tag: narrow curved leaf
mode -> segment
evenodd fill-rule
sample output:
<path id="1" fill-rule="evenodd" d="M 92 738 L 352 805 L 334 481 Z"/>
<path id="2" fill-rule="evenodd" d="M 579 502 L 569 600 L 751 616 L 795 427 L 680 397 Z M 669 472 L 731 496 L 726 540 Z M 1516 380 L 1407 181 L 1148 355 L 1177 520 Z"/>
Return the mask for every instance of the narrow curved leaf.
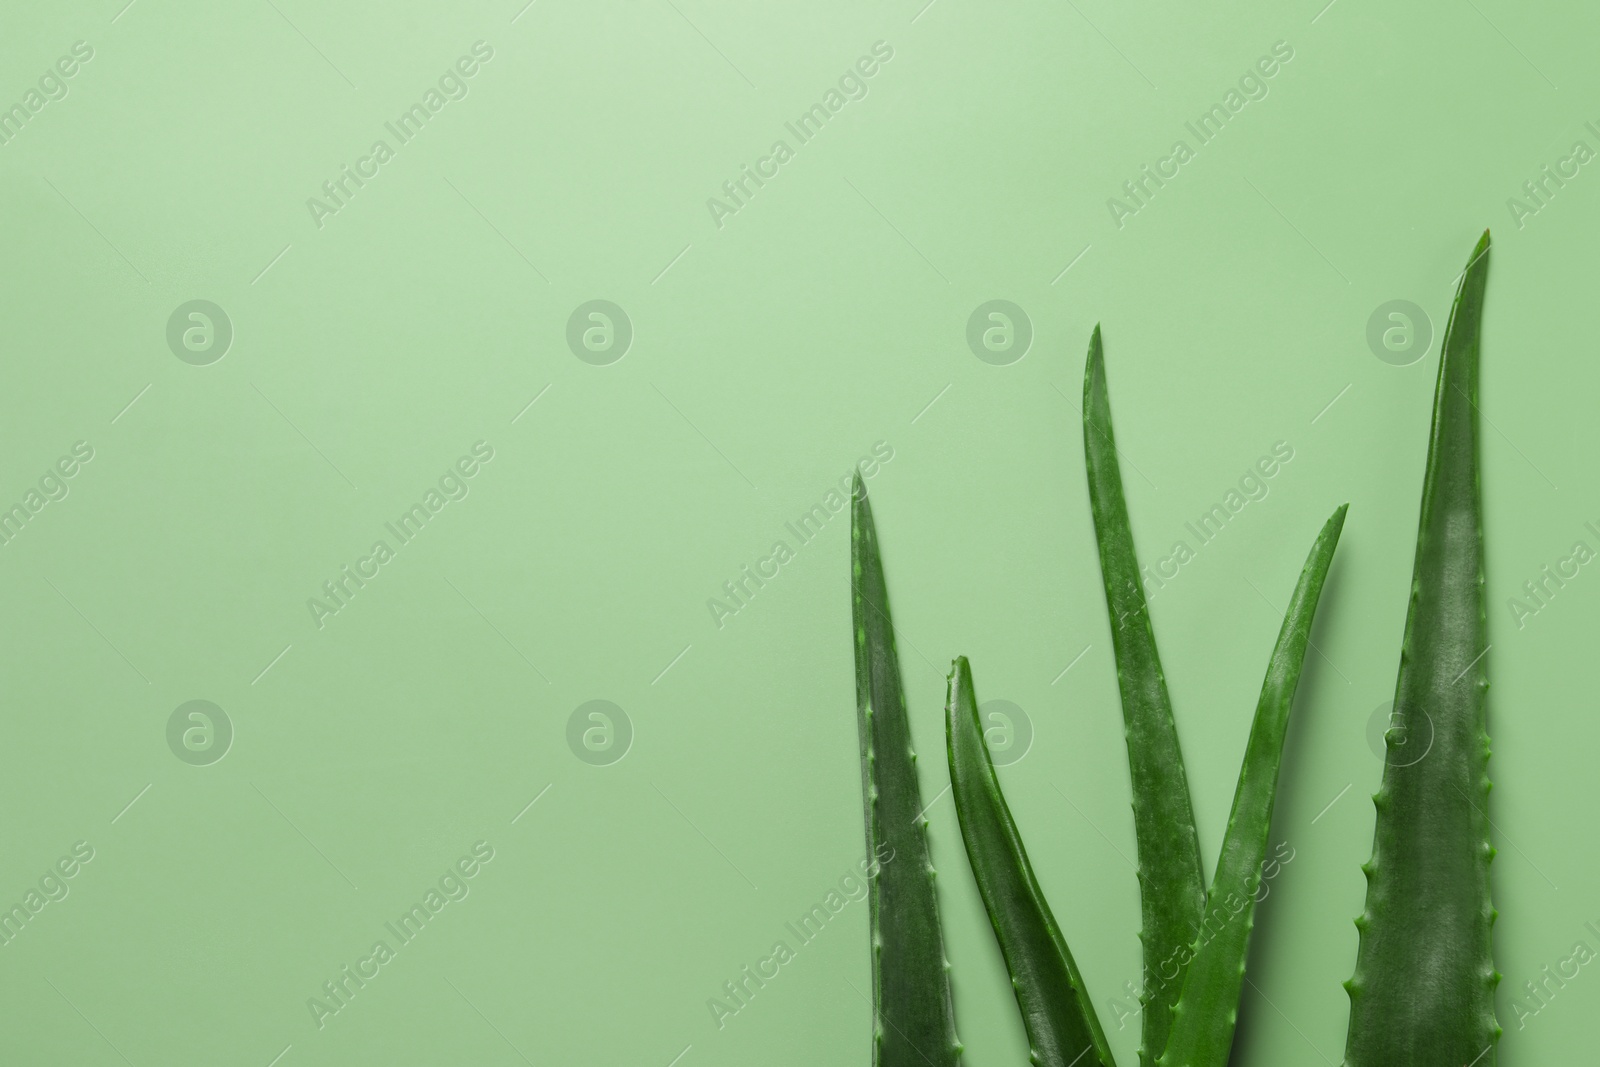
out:
<path id="1" fill-rule="evenodd" d="M 1023 843 L 1005 801 L 983 735 L 969 664 L 965 657 L 956 658 L 949 678 L 947 696 L 947 746 L 954 800 L 970 864 L 1012 980 L 1013 989 L 1029 1040 L 1034 1067 L 1114 1067 L 1114 1060 L 1072 956 L 1031 869 Z"/>
<path id="2" fill-rule="evenodd" d="M 1287 609 L 1261 691 L 1222 848 L 1208 898 L 1208 904 L 1176 1008 L 1166 1049 L 1159 1061 L 1160 1067 L 1226 1067 L 1230 1057 L 1258 889 L 1262 877 L 1285 737 L 1320 595 L 1349 507 L 1344 504 L 1328 519 L 1310 551 Z"/>

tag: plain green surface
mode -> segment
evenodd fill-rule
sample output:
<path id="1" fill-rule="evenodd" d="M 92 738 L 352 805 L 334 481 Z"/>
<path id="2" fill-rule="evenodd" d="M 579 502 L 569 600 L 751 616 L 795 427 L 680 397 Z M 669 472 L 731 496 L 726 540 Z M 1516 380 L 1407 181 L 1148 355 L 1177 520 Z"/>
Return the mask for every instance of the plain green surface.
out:
<path id="1" fill-rule="evenodd" d="M 296 0 L 235 4 L 8 4 L 0 41 L 0 106 L 25 96 L 79 40 L 94 52 L 0 149 L 4 387 L 0 391 L 0 510 L 19 502 L 81 440 L 94 454 L 0 551 L 0 686 L 7 708 L 0 804 L 0 904 L 20 903 L 79 841 L 94 854 L 0 951 L 0 1061 L 28 1064 L 630 1063 L 651 1066 L 868 1062 L 866 907 L 850 899 L 807 945 L 786 931 L 862 861 L 843 514 L 804 544 L 786 530 L 880 441 L 893 455 L 869 482 L 883 539 L 954 970 L 959 1031 L 974 1067 L 1023 1063 L 1024 1039 L 944 789 L 940 705 L 950 657 L 970 654 L 987 700 L 1010 699 L 1033 721 L 1032 749 L 1001 771 L 1008 799 L 1122 1063 L 1133 1063 L 1137 1024 L 1115 1013 L 1139 967 L 1129 788 L 1074 405 L 1089 331 L 1101 321 L 1137 543 L 1151 564 L 1280 441 L 1294 457 L 1150 602 L 1193 783 L 1203 855 L 1213 863 L 1262 672 L 1304 549 L 1332 506 L 1352 503 L 1291 731 L 1273 839 L 1293 849 L 1260 911 L 1236 1063 L 1338 1063 L 1379 771 L 1368 723 L 1394 691 L 1437 351 L 1455 276 L 1484 225 L 1496 234 L 1484 332 L 1484 438 L 1502 1065 L 1587 1060 L 1600 980 L 1572 965 L 1535 1016 L 1522 985 L 1600 941 L 1592 698 L 1600 582 L 1587 564 L 1520 620 L 1508 601 L 1582 542 L 1598 550 L 1593 289 L 1599 182 L 1572 149 L 1600 150 L 1595 14 L 1577 4 L 1433 3 L 1119 8 L 1105 3 L 732 5 L 686 0 L 321 6 Z M 494 457 L 321 628 L 306 604 L 482 440 Z M 493 57 L 319 229 L 306 204 L 480 40 Z M 719 229 L 707 204 L 881 40 L 893 57 Z M 319 1029 L 308 1005 L 481 840 L 494 858 Z M 1367 348 L 1368 316 L 1398 298 L 1424 307 L 1436 333 L 1425 359 L 1396 367 Z M 624 307 L 635 333 L 624 359 L 596 367 L 567 348 L 568 316 L 595 298 Z M 235 731 L 225 759 L 194 767 L 167 747 L 168 717 L 191 699 L 220 705 Z M 1024 308 L 1034 335 L 1024 359 L 998 367 L 968 349 L 968 315 L 997 298 Z M 195 367 L 168 349 L 168 317 L 200 298 L 223 307 L 235 334 L 224 359 Z M 568 717 L 596 698 L 624 708 L 634 732 L 624 760 L 595 766 L 567 746 Z M 1186 130 L 1279 42 L 1294 54 L 1205 146 Z M 706 1004 L 782 939 L 795 956 L 720 1030 Z M 1195 155 L 1119 229 L 1106 202 L 1183 138 Z M 793 556 L 719 629 L 707 602 L 783 540 Z M 1520 220 L 1506 202 L 1547 165 L 1577 172 Z"/>

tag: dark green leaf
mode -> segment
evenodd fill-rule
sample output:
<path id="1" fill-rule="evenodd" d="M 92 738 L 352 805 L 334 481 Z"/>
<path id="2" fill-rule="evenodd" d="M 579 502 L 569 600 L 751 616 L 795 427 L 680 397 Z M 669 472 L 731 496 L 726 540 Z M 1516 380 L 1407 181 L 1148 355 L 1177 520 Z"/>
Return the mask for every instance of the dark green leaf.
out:
<path id="1" fill-rule="evenodd" d="M 956 658 L 947 685 L 947 740 L 953 795 L 971 867 L 1011 977 L 1035 1067 L 1114 1067 L 1114 1061 L 1075 962 L 1032 871 L 1022 841 L 1003 796 L 983 735 L 968 660 Z"/>
<path id="2" fill-rule="evenodd" d="M 1185 958 L 1199 931 L 1205 892 L 1192 804 L 1176 728 L 1146 604 L 1125 501 L 1111 417 L 1099 326 L 1091 337 L 1085 375 L 1082 415 L 1089 490 L 1117 667 L 1131 777 L 1141 896 L 1143 956 L 1141 1066 L 1151 1067 L 1167 1042 L 1173 1008 L 1181 991 Z"/>
<path id="3" fill-rule="evenodd" d="M 1368 889 L 1355 974 L 1346 986 L 1352 999 L 1346 1056 L 1349 1067 L 1494 1067 L 1498 1035 L 1493 1003 L 1498 977 L 1492 959 L 1491 929 L 1496 915 L 1490 900 L 1490 826 L 1487 813 L 1489 740 L 1486 731 L 1487 633 L 1483 584 L 1483 543 L 1479 493 L 1477 408 L 1480 330 L 1491 242 L 1486 230 L 1462 275 L 1442 345 L 1421 507 L 1412 588 L 1405 629 L 1385 771 L 1375 802 L 1377 812 L 1373 855 L 1366 867 Z"/>
<path id="4" fill-rule="evenodd" d="M 1159 1067 L 1226 1067 L 1231 1051 L 1258 891 L 1261 883 L 1284 742 L 1318 601 L 1345 519 L 1347 505 L 1337 509 L 1323 527 L 1302 570 L 1285 615 L 1261 691 L 1220 856 L 1209 894 L 1207 908 L 1174 1014 L 1172 1029 Z"/>
<path id="5" fill-rule="evenodd" d="M 926 828 L 880 553 L 870 505 L 859 473 L 855 479 L 852 503 L 852 613 L 867 852 L 878 862 L 869 879 L 869 890 L 874 1012 L 873 1064 L 877 1067 L 954 1067 L 960 1058 Z"/>

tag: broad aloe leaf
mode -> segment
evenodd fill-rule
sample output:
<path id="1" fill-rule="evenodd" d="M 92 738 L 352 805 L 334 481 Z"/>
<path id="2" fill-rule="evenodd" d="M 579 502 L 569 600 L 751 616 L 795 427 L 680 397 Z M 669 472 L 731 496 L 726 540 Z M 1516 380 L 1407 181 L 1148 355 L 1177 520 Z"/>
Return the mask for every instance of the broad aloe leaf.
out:
<path id="1" fill-rule="evenodd" d="M 1151 1067 L 1167 1043 L 1172 1013 L 1182 987 L 1184 962 L 1200 928 L 1205 891 L 1190 793 L 1169 698 L 1149 618 L 1124 497 L 1110 411 L 1100 330 L 1097 325 L 1089 345 L 1082 409 L 1086 463 L 1092 511 L 1110 620 L 1130 765 L 1141 896 L 1143 956 L 1141 1066 Z"/>
<path id="2" fill-rule="evenodd" d="M 1483 550 L 1477 462 L 1477 410 L 1480 329 L 1491 241 L 1486 230 L 1462 275 L 1442 344 L 1422 498 L 1412 585 L 1393 712 L 1413 740 L 1432 737 L 1423 759 L 1400 755 L 1394 730 L 1388 737 L 1389 754 L 1376 802 L 1376 827 L 1372 860 L 1364 866 L 1368 887 L 1355 974 L 1346 986 L 1352 1001 L 1345 1059 L 1349 1067 L 1493 1067 L 1499 1033 L 1492 1002 L 1498 978 L 1492 959 L 1491 931 L 1496 915 L 1490 900 L 1490 837 L 1485 655 L 1488 649 L 1483 582 Z"/>
<path id="3" fill-rule="evenodd" d="M 1031 1062 L 1037 1067 L 1114 1067 L 1114 1060 L 1072 956 L 1031 869 L 1023 843 L 1005 802 L 983 735 L 968 660 L 958 656 L 949 675 L 947 702 L 947 742 L 953 795 L 970 864 L 1011 977 L 1016 998 L 1030 1042 Z"/>
<path id="4" fill-rule="evenodd" d="M 1207 909 L 1174 1015 L 1166 1049 L 1159 1061 L 1161 1067 L 1226 1067 L 1232 1046 L 1258 887 L 1266 854 L 1284 741 L 1316 609 L 1346 515 L 1347 505 L 1339 507 L 1324 525 L 1308 556 L 1289 604 L 1263 683 L 1219 860 L 1208 897 Z"/>
<path id="5" fill-rule="evenodd" d="M 852 496 L 852 614 L 867 853 L 879 861 L 869 881 L 874 1014 L 873 1061 L 874 1067 L 952 1067 L 960 1062 L 948 973 L 914 755 L 878 541 L 864 484 L 857 474 Z"/>

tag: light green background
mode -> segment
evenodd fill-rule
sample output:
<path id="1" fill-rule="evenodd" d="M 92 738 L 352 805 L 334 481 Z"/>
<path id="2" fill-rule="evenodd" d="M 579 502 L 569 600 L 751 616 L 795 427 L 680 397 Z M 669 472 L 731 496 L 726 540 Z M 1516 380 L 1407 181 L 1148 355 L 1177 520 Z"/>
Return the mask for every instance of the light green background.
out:
<path id="1" fill-rule="evenodd" d="M 1505 1066 L 1590 1060 L 1600 980 L 1586 969 L 1519 1031 L 1517 990 L 1596 934 L 1594 661 L 1600 578 L 1587 567 L 1519 631 L 1506 601 L 1598 523 L 1593 294 L 1600 181 L 1587 166 L 1519 229 L 1505 202 L 1600 119 L 1590 8 L 1487 0 L 1127 6 L 955 0 L 766 5 L 667 0 L 355 4 L 7 3 L 0 103 L 16 101 L 78 39 L 95 55 L 0 153 L 4 381 L 0 393 L 0 505 L 10 507 L 79 439 L 95 457 L 0 553 L 0 690 L 5 697 L 0 899 L 9 908 L 79 839 L 96 855 L 0 954 L 0 1061 L 23 1064 L 625 1064 L 868 1063 L 866 907 L 854 903 L 720 1031 L 705 1003 L 825 893 L 862 854 L 843 517 L 836 519 L 720 630 L 706 604 L 879 440 L 895 450 L 873 482 L 927 799 L 943 790 L 942 675 L 953 654 L 972 656 L 981 697 L 1014 700 L 1034 721 L 1033 749 L 1002 773 L 1010 801 L 1123 1064 L 1134 1063 L 1136 1023 L 1119 1030 L 1110 1004 L 1140 967 L 1128 776 L 1084 485 L 1076 401 L 1087 334 L 1101 321 L 1138 545 L 1151 562 L 1279 439 L 1295 458 L 1152 602 L 1210 866 L 1281 605 L 1318 525 L 1338 502 L 1352 502 L 1291 734 L 1273 836 L 1296 850 L 1260 914 L 1235 1059 L 1243 1065 L 1339 1062 L 1380 761 L 1368 746 L 1369 716 L 1393 694 L 1437 350 L 1454 278 L 1485 224 L 1495 231 L 1482 369 L 1499 963 Z M 945 795 L 929 809 L 962 1037 L 973 1067 L 1024 1063 L 1026 1046 Z M 470 887 L 319 1031 L 306 1002 L 480 838 L 496 850 Z M 495 53 L 454 101 L 319 230 L 305 202 L 480 39 Z M 321 630 L 305 603 L 479 439 L 496 457 Z M 1121 230 L 1105 204 L 1279 40 L 1295 58 Z M 894 59 L 734 217 L 716 227 L 705 203 L 881 39 Z M 625 307 L 637 335 L 620 363 L 591 367 L 566 349 L 568 314 L 596 297 Z M 167 749 L 167 717 L 187 699 L 216 701 L 237 730 L 224 760 L 194 768 Z M 1393 298 L 1420 303 L 1436 329 L 1427 358 L 1396 368 L 1367 349 L 1367 317 Z M 966 348 L 967 315 L 997 297 L 1024 307 L 1036 334 L 1021 362 L 992 367 Z M 192 298 L 218 302 L 236 330 L 225 359 L 196 368 L 167 350 L 167 317 Z M 567 748 L 567 716 L 595 697 L 624 707 L 636 733 L 623 761 L 591 767 Z"/>

